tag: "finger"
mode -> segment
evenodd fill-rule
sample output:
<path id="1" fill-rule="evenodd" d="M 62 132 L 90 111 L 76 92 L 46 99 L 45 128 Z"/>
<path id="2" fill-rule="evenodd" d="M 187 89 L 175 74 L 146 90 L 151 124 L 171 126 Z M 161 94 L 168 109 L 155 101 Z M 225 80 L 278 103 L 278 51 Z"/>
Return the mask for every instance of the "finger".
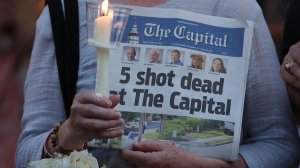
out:
<path id="1" fill-rule="evenodd" d="M 130 162 L 134 164 L 136 164 L 145 163 L 146 162 L 148 157 L 147 158 L 147 153 L 142 152 L 138 151 L 134 151 L 125 149 L 123 150 L 122 151 L 122 156 Z"/>
<path id="2" fill-rule="evenodd" d="M 289 56 L 294 60 L 299 64 L 300 64 L 300 40 L 299 42 L 291 46 L 287 55 L 291 55 Z"/>
<path id="3" fill-rule="evenodd" d="M 85 105 L 80 104 L 77 106 L 80 106 L 76 110 L 80 111 L 80 115 L 87 118 L 97 119 L 108 120 L 113 120 L 120 119 L 122 114 L 114 109 L 108 108 L 104 108 L 91 104 L 83 104 Z M 73 110 L 75 109 L 73 108 L 72 108 Z"/>
<path id="4" fill-rule="evenodd" d="M 293 77 L 292 74 L 289 73 L 288 70 L 287 70 L 283 67 L 281 67 L 280 72 L 283 79 L 286 83 L 289 83 Z"/>
<path id="5" fill-rule="evenodd" d="M 113 108 L 118 104 L 120 100 L 120 96 L 118 95 L 112 95 L 108 98 L 110 99 L 112 103 L 111 108 Z"/>
<path id="6" fill-rule="evenodd" d="M 123 131 L 121 128 L 116 128 L 112 129 L 99 131 L 92 131 L 94 132 L 85 131 L 83 135 L 82 133 L 81 136 L 80 136 L 83 142 L 88 142 L 96 138 L 101 139 L 105 139 L 114 138 L 122 136 L 124 132 Z"/>
<path id="7" fill-rule="evenodd" d="M 117 127 L 121 127 L 124 121 L 122 120 L 124 119 L 112 120 L 108 120 L 90 119 L 81 119 L 83 120 L 79 121 L 82 128 L 83 128 L 87 131 L 94 132 L 99 131 L 103 131 L 109 129 L 115 128 Z"/>
<path id="8" fill-rule="evenodd" d="M 145 152 L 147 152 L 162 151 L 170 147 L 172 145 L 163 142 L 155 141 L 145 141 L 141 142 L 135 142 L 133 145 L 132 149 L 135 150 Z"/>
<path id="9" fill-rule="evenodd" d="M 289 71 L 290 73 L 294 75 L 294 76 L 300 80 L 300 68 L 299 63 L 295 62 L 290 66 Z"/>
<path id="10" fill-rule="evenodd" d="M 110 99 L 104 96 L 102 96 L 98 94 L 96 94 L 98 97 L 100 101 L 100 104 L 98 104 L 102 107 L 104 107 L 108 108 L 112 106 L 112 103 Z"/>
<path id="11" fill-rule="evenodd" d="M 96 93 L 87 91 L 82 91 L 76 94 L 74 99 L 78 101 L 79 103 L 84 104 L 92 104 L 97 105 L 103 107 L 110 107 L 112 104 L 112 102 L 107 98 L 103 96 L 98 96 Z"/>
<path id="12" fill-rule="evenodd" d="M 289 51 L 284 58 L 283 65 L 287 66 L 286 67 L 286 70 L 292 74 L 297 78 L 300 79 L 300 42 L 298 42 L 290 47 Z"/>
<path id="13" fill-rule="evenodd" d="M 289 68 L 291 67 L 287 67 L 287 63 L 288 65 L 289 63 L 292 59 L 289 55 L 289 52 L 284 59 L 282 64 L 280 68 L 280 72 L 282 77 L 285 81 L 285 82 L 289 81 L 292 76 L 293 75 L 289 72 Z"/>
<path id="14" fill-rule="evenodd" d="M 295 76 L 290 72 L 283 67 L 281 67 L 280 72 L 282 77 L 286 84 L 290 85 L 296 88 L 300 89 L 300 78 L 298 78 Z"/>
<path id="15" fill-rule="evenodd" d="M 122 131 L 124 130 L 119 127 L 118 127 L 116 128 L 115 128 L 107 130 L 94 132 L 94 137 L 96 138 L 103 139 L 114 138 L 122 136 L 124 132 Z"/>

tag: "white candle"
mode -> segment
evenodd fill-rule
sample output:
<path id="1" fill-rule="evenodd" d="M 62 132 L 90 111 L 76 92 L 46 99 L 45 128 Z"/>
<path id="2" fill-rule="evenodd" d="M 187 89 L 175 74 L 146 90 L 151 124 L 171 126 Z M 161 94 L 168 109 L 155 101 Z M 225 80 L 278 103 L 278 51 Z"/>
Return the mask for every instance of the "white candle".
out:
<path id="1" fill-rule="evenodd" d="M 111 26 L 112 23 L 111 23 L 113 15 L 113 12 L 110 10 L 108 14 L 109 15 L 104 16 L 100 16 L 95 20 L 94 37 L 97 44 L 97 45 L 105 47 L 109 47 L 110 42 Z"/>
<path id="2" fill-rule="evenodd" d="M 108 0 L 104 0 L 106 1 L 103 1 L 101 15 L 103 16 L 99 16 L 95 21 L 95 32 L 94 37 L 96 42 L 99 47 L 97 47 L 97 66 L 96 89 L 96 93 L 100 93 L 102 95 L 107 97 L 110 95 L 109 92 L 109 66 L 108 68 L 109 62 L 109 49 L 110 41 L 111 27 L 113 15 L 113 11 L 110 10 L 107 15 L 108 4 Z"/>
<path id="3" fill-rule="evenodd" d="M 96 93 L 100 93 L 102 95 L 107 97 L 110 95 L 109 92 L 109 54 L 109 49 L 107 48 L 97 48 L 97 66 L 96 89 Z"/>

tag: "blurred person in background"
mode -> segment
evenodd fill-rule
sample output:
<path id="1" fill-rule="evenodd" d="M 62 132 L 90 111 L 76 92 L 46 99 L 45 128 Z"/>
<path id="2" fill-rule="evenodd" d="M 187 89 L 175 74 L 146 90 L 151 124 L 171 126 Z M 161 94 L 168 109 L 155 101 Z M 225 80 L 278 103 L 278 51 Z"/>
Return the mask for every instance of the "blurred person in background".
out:
<path id="1" fill-rule="evenodd" d="M 34 35 L 34 22 L 41 9 L 42 1 L 30 0 L 23 1 L 21 0 L 0 0 L 0 167 L 7 168 L 15 168 L 15 154 L 17 146 L 17 142 L 21 129 L 21 124 L 20 122 L 22 114 L 23 98 L 23 80 L 24 80 L 27 67 L 27 61 L 29 57 L 29 53 L 31 52 Z"/>
<path id="2" fill-rule="evenodd" d="M 17 50 L 17 42 L 16 38 L 17 30 L 17 26 L 15 21 L 12 16 L 12 8 L 15 3 L 12 1 L 4 1 L 0 0 L 0 163 L 1 167 L 10 168 L 14 167 L 14 158 L 18 136 L 20 132 L 20 123 L 19 121 L 21 117 L 22 107 L 22 84 L 20 79 L 18 75 L 18 68 L 19 56 Z"/>
<path id="3" fill-rule="evenodd" d="M 17 72 L 18 64 L 18 56 L 15 50 L 15 33 L 16 25 L 9 21 L 0 24 L 0 146 L 0 163 L 1 167 L 14 167 L 14 158 L 18 136 L 20 132 L 20 121 L 22 109 L 22 83 L 19 77 Z"/>

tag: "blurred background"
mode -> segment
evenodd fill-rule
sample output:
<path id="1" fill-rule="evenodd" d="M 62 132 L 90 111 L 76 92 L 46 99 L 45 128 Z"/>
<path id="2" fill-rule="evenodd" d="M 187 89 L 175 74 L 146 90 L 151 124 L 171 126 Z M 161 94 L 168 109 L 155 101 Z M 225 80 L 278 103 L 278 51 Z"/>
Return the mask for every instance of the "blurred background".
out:
<path id="1" fill-rule="evenodd" d="M 0 164 L 2 168 L 14 168 L 14 158 L 18 137 L 20 133 L 21 127 L 20 121 L 22 116 L 23 96 L 23 86 L 28 66 L 35 33 L 35 22 L 44 7 L 44 0 L 0 0 Z M 258 2 L 262 8 L 263 12 L 278 52 L 279 51 L 284 27 L 285 18 L 289 3 L 289 0 L 258 0 Z"/>

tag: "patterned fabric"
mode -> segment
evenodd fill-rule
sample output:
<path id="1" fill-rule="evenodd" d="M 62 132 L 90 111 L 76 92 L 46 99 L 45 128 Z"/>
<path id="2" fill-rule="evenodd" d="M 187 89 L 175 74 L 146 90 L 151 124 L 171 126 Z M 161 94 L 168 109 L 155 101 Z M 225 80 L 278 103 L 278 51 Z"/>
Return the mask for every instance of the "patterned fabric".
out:
<path id="1" fill-rule="evenodd" d="M 295 167 L 300 159 L 299 154 L 300 150 L 299 145 L 299 141 L 295 127 L 292 121 L 292 115 L 289 100 L 282 80 L 279 73 L 279 65 L 275 49 L 261 10 L 256 1 L 251 0 L 170 0 L 160 7 L 164 7 L 182 9 L 200 13 L 240 19 L 241 21 L 246 20 L 250 20 L 255 22 L 255 28 L 252 46 L 244 111 L 243 122 L 243 136 L 239 152 L 244 158 L 250 168 L 270 168 Z M 28 73 L 25 85 L 25 98 L 24 113 L 22 121 L 23 130 L 20 139 L 16 159 L 17 167 L 25 167 L 30 160 L 39 160 L 42 154 L 44 141 L 55 122 L 64 120 L 65 116 L 62 97 L 60 89 L 54 50 L 51 26 L 48 8 L 46 7 L 37 22 L 37 26 L 36 37 Z M 96 66 L 96 57 L 95 48 L 87 45 L 87 38 L 85 18 L 85 0 L 79 0 L 80 12 L 80 67 L 77 86 L 77 90 L 94 90 Z"/>

